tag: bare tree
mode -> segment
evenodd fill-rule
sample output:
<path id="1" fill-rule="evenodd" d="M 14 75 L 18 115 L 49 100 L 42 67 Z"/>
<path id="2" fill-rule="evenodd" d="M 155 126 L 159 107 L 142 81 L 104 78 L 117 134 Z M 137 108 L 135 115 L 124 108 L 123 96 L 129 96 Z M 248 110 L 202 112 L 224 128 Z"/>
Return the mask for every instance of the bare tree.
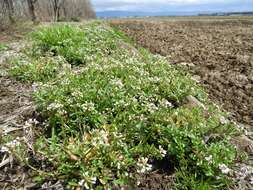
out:
<path id="1" fill-rule="evenodd" d="M 13 23 L 17 20 L 24 20 L 31 19 L 34 23 L 38 20 L 45 21 L 57 21 L 61 20 L 68 21 L 79 20 L 84 19 L 95 18 L 95 13 L 89 0 L 39 0 L 41 1 L 35 0 L 0 0 L 0 27 L 8 25 L 9 23 Z"/>
<path id="2" fill-rule="evenodd" d="M 66 1 L 63 0 L 51 0 L 52 5 L 53 9 L 53 13 L 54 15 L 53 17 L 54 21 L 59 21 L 60 17 L 60 13 L 61 7 L 62 7 L 64 2 Z"/>
<path id="3" fill-rule="evenodd" d="M 8 16 L 10 22 L 13 23 L 15 22 L 14 15 L 14 7 L 13 0 L 3 0 L 3 6 L 6 8 Z"/>
<path id="4" fill-rule="evenodd" d="M 63 15 L 65 20 L 81 19 L 83 18 L 87 19 L 88 18 L 95 18 L 96 16 L 96 15 L 91 4 L 89 0 L 65 0 L 62 7 L 63 11 Z"/>
<path id="5" fill-rule="evenodd" d="M 36 22 L 35 5 L 35 3 L 38 1 L 36 0 L 27 0 L 28 7 L 31 18 L 33 22 Z"/>

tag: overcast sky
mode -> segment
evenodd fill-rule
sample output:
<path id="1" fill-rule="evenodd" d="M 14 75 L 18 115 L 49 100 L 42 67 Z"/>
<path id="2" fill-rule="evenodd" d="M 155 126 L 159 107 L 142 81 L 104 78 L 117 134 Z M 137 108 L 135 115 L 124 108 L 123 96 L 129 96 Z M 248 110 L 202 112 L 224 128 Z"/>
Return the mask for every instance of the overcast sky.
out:
<path id="1" fill-rule="evenodd" d="M 253 11 L 253 0 L 92 0 L 93 5 L 97 11 L 113 11 L 117 10 L 132 11 L 150 11 L 154 12 L 165 11 L 183 11 L 181 12 L 190 11 Z"/>

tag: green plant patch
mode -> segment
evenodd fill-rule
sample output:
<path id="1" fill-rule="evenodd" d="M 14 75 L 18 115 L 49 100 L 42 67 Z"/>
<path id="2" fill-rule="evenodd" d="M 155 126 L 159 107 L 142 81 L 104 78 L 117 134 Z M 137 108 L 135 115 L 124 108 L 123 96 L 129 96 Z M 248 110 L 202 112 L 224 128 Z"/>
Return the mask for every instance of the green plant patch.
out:
<path id="1" fill-rule="evenodd" d="M 8 50 L 8 46 L 6 44 L 0 43 L 0 52 L 3 51 L 4 51 Z"/>
<path id="2" fill-rule="evenodd" d="M 102 25 L 95 24 L 91 24 L 87 26 L 56 25 L 48 27 L 44 27 L 35 32 L 31 34 L 31 38 L 33 43 L 34 54 L 39 56 L 49 52 L 54 55 L 58 55 L 62 56 L 71 64 L 85 64 L 90 62 L 94 57 L 98 58 L 112 54 L 117 47 L 115 42 L 118 38 L 116 33 L 115 33 L 109 28 Z"/>
<path id="3" fill-rule="evenodd" d="M 134 185 L 136 174 L 145 174 L 155 170 L 164 170 L 165 168 L 158 167 L 160 161 L 171 164 L 172 172 L 176 172 L 175 189 L 223 189 L 229 186 L 229 171 L 237 157 L 236 149 L 228 142 L 235 133 L 235 127 L 228 121 L 221 121 L 222 113 L 208 102 L 205 92 L 192 80 L 188 74 L 169 64 L 164 57 L 153 55 L 142 49 L 133 54 L 127 49 L 117 48 L 116 44 L 120 41 L 128 42 L 121 38 L 119 34 L 99 23 L 95 23 L 81 27 L 65 25 L 54 26 L 42 29 L 32 34 L 33 46 L 35 50 L 32 54 L 27 54 L 29 62 L 15 61 L 12 70 L 12 74 L 23 81 L 44 82 L 34 94 L 34 101 L 36 105 L 37 111 L 44 120 L 43 129 L 38 136 L 34 147 L 35 153 L 34 157 L 39 161 L 47 163 L 50 169 L 36 169 L 38 175 L 35 181 L 43 181 L 48 179 L 63 180 L 69 185 L 65 188 L 81 187 L 88 189 L 99 189 Z M 205 108 L 196 106 L 192 107 L 187 106 L 187 99 L 191 96 L 202 102 Z M 84 63 L 82 66 L 64 68 L 66 61 L 70 64 Z M 36 168 L 28 159 L 27 165 Z"/>
<path id="4" fill-rule="evenodd" d="M 179 168 L 187 167 L 186 173 L 197 174 L 197 179 L 213 180 L 217 181 L 215 177 L 220 176 L 220 183 L 224 184 L 225 175 L 218 169 L 221 164 L 228 166 L 232 164 L 236 156 L 234 147 L 228 143 L 230 133 L 222 133 L 233 127 L 231 124 L 222 125 L 219 119 L 220 115 L 215 111 L 210 110 L 210 116 L 206 118 L 204 112 L 199 108 L 190 110 L 183 107 L 182 103 L 186 96 L 201 94 L 200 90 L 189 78 L 173 68 L 162 58 L 150 55 L 150 62 L 140 62 L 136 59 L 125 59 L 124 62 L 113 59 L 106 62 L 89 64 L 80 75 L 69 75 L 59 82 L 43 87 L 34 95 L 39 110 L 48 120 L 47 136 L 41 138 L 38 144 L 38 150 L 45 150 L 43 156 L 47 157 L 55 167 L 58 175 L 65 178 L 69 181 L 76 182 L 87 178 L 86 182 L 90 189 L 96 185 L 109 184 L 120 180 L 127 183 L 133 173 L 144 173 L 152 170 L 152 164 L 163 159 L 176 160 L 174 164 Z M 204 141 L 205 137 L 216 134 L 216 127 L 221 130 L 217 137 L 208 142 Z M 80 177 L 71 178 L 75 174 Z"/>
<path id="5" fill-rule="evenodd" d="M 71 65 L 66 62 L 65 59 L 59 56 L 55 57 L 47 56 L 45 57 L 41 57 L 37 59 L 26 57 L 18 57 L 11 60 L 10 63 L 12 66 L 10 70 L 11 75 L 15 77 L 17 79 L 22 81 L 31 82 L 46 82 L 52 79 L 56 78 L 56 76 L 60 75 L 64 75 L 65 73 L 71 69 Z"/>

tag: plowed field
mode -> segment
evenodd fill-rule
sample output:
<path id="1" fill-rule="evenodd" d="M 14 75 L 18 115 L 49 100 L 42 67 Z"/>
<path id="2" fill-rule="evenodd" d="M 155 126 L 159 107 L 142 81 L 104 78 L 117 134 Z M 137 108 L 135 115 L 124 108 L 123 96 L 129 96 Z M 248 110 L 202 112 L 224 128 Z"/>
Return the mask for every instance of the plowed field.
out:
<path id="1" fill-rule="evenodd" d="M 204 87 L 209 94 L 210 99 L 222 106 L 222 108 L 230 113 L 231 117 L 235 119 L 237 122 L 249 127 L 253 130 L 253 18 L 235 18 L 221 18 L 212 19 L 208 18 L 200 19 L 189 19 L 177 18 L 159 19 L 155 18 L 145 19 L 125 19 L 112 21 L 113 26 L 117 27 L 123 31 L 141 46 L 147 48 L 153 53 L 160 54 L 167 57 L 172 64 L 177 64 L 185 66 Z"/>

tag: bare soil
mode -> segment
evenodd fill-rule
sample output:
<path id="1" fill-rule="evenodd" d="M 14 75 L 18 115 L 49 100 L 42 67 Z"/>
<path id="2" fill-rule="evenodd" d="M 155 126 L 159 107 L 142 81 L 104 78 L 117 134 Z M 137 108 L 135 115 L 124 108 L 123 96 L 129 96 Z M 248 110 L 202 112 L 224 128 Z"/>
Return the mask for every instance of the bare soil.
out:
<path id="1" fill-rule="evenodd" d="M 25 84 L 17 81 L 11 78 L 7 75 L 8 70 L 10 66 L 8 62 L 8 58 L 9 59 L 12 57 L 17 56 L 19 53 L 21 47 L 22 49 L 22 43 L 21 43 L 15 42 L 17 43 L 11 43 L 8 45 L 9 49 L 5 52 L 1 52 L 0 57 L 0 67 L 1 71 L 0 76 L 0 108 L 1 106 L 0 113 L 0 125 L 2 130 L 4 124 L 6 127 L 12 124 L 13 125 L 18 125 L 18 122 L 19 122 L 17 118 L 21 116 L 24 117 L 25 115 L 29 115 L 28 112 L 29 108 L 32 107 L 32 103 L 31 96 L 32 90 L 31 85 Z M 14 123 L 14 121 L 17 122 L 17 123 Z"/>
<path id="2" fill-rule="evenodd" d="M 15 24 L 2 27 L 0 25 L 0 42 L 5 43 L 16 42 L 14 41 L 22 40 L 27 34 L 33 30 L 34 27 L 35 29 L 37 25 L 35 25 L 31 22 L 16 22 Z"/>
<path id="3" fill-rule="evenodd" d="M 185 66 L 204 87 L 209 94 L 209 98 L 231 114 L 231 118 L 234 118 L 238 123 L 242 123 L 245 127 L 249 127 L 253 132 L 253 17 L 237 18 L 230 19 L 218 18 L 213 19 L 207 18 L 201 20 L 199 16 L 198 19 L 178 18 L 166 18 L 129 19 L 115 20 L 111 21 L 111 24 L 123 31 L 140 46 L 147 48 L 153 53 L 160 54 L 167 57 L 171 63 Z"/>
<path id="4" fill-rule="evenodd" d="M 11 135 L 15 138 L 23 138 L 25 131 L 24 125 L 25 121 L 33 115 L 34 109 L 31 98 L 32 90 L 31 85 L 24 84 L 17 81 L 13 79 L 6 75 L 6 73 L 9 67 L 7 60 L 12 57 L 18 54 L 20 49 L 22 46 L 22 42 L 17 42 L 8 44 L 9 48 L 6 52 L 0 52 L 0 145 L 5 135 Z M 5 152 L 0 152 L 0 189 L 26 189 L 31 183 L 28 170 L 17 162 L 12 155 Z"/>

